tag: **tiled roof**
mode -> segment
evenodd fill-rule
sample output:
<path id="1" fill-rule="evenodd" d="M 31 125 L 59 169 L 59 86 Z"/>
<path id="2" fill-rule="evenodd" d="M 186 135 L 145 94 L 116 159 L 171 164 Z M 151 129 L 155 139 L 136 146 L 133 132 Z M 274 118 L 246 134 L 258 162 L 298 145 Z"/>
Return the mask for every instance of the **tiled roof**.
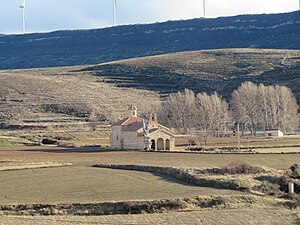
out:
<path id="1" fill-rule="evenodd" d="M 155 132 L 159 130 L 166 133 L 171 136 L 176 136 L 174 134 L 165 129 L 161 128 L 154 128 L 149 130 L 151 131 L 149 132 L 150 134 Z"/>
<path id="2" fill-rule="evenodd" d="M 127 126 L 134 123 L 138 122 L 142 122 L 143 120 L 142 118 L 138 117 L 128 117 L 126 118 L 125 118 L 121 120 L 114 124 L 112 125 L 115 126 Z"/>
<path id="3" fill-rule="evenodd" d="M 160 129 L 158 128 L 152 128 L 154 129 L 150 129 L 149 132 L 150 133 L 152 133 Z"/>
<path id="4" fill-rule="evenodd" d="M 113 124 L 112 126 L 120 126 L 130 118 L 125 118 Z"/>
<path id="5" fill-rule="evenodd" d="M 135 122 L 129 125 L 123 126 L 122 129 L 124 131 L 137 131 L 141 129 L 142 127 L 143 129 L 143 122 Z"/>
<path id="6" fill-rule="evenodd" d="M 125 118 L 121 120 L 114 124 L 112 125 L 115 126 L 122 126 L 122 131 L 137 131 L 143 128 L 143 119 L 139 117 L 128 117 L 130 118 Z M 154 128 L 153 126 L 150 130 L 150 133 L 152 133 L 160 129 L 171 135 L 173 135 L 174 134 L 170 133 L 170 129 L 158 123 L 155 123 Z"/>

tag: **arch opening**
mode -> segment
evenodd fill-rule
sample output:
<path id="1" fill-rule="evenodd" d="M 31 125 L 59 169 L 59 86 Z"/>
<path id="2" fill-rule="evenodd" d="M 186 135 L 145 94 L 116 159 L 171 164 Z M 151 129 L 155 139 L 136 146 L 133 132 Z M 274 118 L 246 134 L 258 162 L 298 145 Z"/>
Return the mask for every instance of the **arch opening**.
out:
<path id="1" fill-rule="evenodd" d="M 164 150 L 164 140 L 161 138 L 160 137 L 157 141 L 157 150 Z"/>
<path id="2" fill-rule="evenodd" d="M 170 150 L 170 141 L 171 140 L 167 139 L 166 138 L 165 145 L 166 150 Z"/>
<path id="3" fill-rule="evenodd" d="M 155 140 L 153 138 L 151 141 L 151 150 L 155 150 L 156 148 Z"/>

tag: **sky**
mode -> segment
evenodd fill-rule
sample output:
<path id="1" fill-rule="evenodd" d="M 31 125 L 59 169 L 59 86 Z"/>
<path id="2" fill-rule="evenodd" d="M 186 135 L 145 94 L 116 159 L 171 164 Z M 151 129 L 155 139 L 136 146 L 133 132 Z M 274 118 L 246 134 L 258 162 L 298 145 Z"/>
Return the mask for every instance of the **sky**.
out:
<path id="1" fill-rule="evenodd" d="M 112 26 L 113 20 L 113 0 L 26 0 L 26 29 L 28 33 L 41 32 L 45 32 L 57 30 L 68 30 L 81 29 L 102 28 Z M 117 0 L 118 4 L 117 9 L 117 25 L 161 22 L 169 20 L 174 20 L 198 18 L 203 16 L 203 0 Z M 212 18 L 223 16 L 230 16 L 244 14 L 277 13 L 295 11 L 299 9 L 299 4 L 300 0 L 206 0 L 206 13 L 207 17 Z M 0 34 L 22 33 L 22 11 L 19 7 L 23 0 L 0 0 Z"/>

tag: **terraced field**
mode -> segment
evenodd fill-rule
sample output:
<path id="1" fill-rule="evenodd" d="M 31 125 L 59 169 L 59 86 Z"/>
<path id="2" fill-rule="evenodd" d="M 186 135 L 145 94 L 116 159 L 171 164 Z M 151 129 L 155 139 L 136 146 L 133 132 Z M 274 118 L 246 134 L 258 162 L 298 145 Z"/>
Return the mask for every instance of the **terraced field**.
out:
<path id="1" fill-rule="evenodd" d="M 300 51 L 278 50 L 232 49 L 218 50 L 187 52 L 104 63 L 99 65 L 53 68 L 22 70 L 7 70 L 0 71 L 0 129 L 0 136 L 11 136 L 21 138 L 18 142 L 25 143 L 29 141 L 39 143 L 45 138 L 51 138 L 64 143 L 81 145 L 90 144 L 107 145 L 110 124 L 127 115 L 127 108 L 130 103 L 136 104 L 142 115 L 150 111 L 152 107 L 169 93 L 178 91 L 188 88 L 192 89 L 196 92 L 212 92 L 217 91 L 228 99 L 231 93 L 241 82 L 250 81 L 257 83 L 285 85 L 291 88 L 299 101 L 300 97 L 299 81 L 300 63 Z M 97 125 L 96 131 L 92 132 L 91 121 L 95 121 Z M 91 115 L 96 115 L 93 120 Z M 93 140 L 86 143 L 87 139 Z M 102 138 L 96 141 L 95 138 Z"/>

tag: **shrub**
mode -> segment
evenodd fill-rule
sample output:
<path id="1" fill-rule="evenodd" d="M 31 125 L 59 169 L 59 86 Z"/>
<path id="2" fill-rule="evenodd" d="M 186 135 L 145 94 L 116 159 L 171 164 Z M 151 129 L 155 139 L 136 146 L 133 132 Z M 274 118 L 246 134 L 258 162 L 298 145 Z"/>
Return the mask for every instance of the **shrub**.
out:
<path id="1" fill-rule="evenodd" d="M 55 140 L 47 138 L 45 138 L 42 140 L 42 144 L 47 145 L 55 145 L 59 143 Z"/>
<path id="2" fill-rule="evenodd" d="M 299 179 L 300 177 L 300 170 L 298 165 L 296 164 L 295 164 L 290 167 L 291 173 L 290 177 L 297 179 Z"/>
<path id="3" fill-rule="evenodd" d="M 280 191 L 280 186 L 277 184 L 267 182 L 263 182 L 262 184 L 253 188 L 253 190 L 262 192 L 275 197 L 280 197 L 284 194 Z"/>
<path id="4" fill-rule="evenodd" d="M 220 174 L 254 174 L 263 172 L 263 169 L 259 167 L 255 166 L 253 166 L 249 164 L 243 162 L 235 161 L 237 162 L 232 162 L 228 165 L 220 168 L 219 171 Z"/>

